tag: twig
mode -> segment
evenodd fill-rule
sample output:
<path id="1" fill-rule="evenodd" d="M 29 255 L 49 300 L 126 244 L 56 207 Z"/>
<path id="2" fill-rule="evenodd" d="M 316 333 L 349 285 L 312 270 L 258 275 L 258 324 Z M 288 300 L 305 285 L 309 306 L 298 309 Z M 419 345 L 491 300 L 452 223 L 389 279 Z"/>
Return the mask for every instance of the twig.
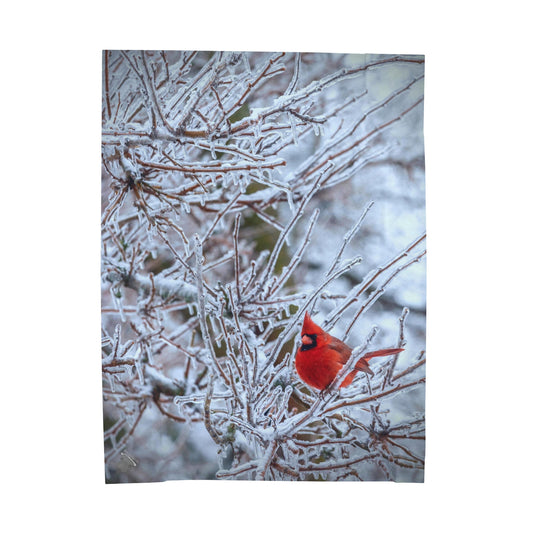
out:
<path id="1" fill-rule="evenodd" d="M 197 234 L 195 234 L 194 237 L 195 244 L 196 266 L 197 296 L 198 300 L 199 317 L 203 340 L 206 345 L 211 356 L 211 359 L 218 375 L 222 378 L 226 385 L 230 385 L 230 381 L 221 367 L 212 344 L 211 338 L 207 324 L 205 304 L 205 299 L 203 289 L 202 266 L 203 256 L 202 245 Z"/>

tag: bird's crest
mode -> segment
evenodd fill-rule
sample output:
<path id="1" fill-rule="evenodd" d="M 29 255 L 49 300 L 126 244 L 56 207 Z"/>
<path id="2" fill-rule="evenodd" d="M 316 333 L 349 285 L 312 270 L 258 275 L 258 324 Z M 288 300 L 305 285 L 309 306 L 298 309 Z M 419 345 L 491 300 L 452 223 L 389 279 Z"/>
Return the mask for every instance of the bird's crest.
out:
<path id="1" fill-rule="evenodd" d="M 310 316 L 309 312 L 306 312 L 304 319 L 302 331 L 302 336 L 307 335 L 319 335 L 325 332 L 316 324 L 312 320 Z"/>

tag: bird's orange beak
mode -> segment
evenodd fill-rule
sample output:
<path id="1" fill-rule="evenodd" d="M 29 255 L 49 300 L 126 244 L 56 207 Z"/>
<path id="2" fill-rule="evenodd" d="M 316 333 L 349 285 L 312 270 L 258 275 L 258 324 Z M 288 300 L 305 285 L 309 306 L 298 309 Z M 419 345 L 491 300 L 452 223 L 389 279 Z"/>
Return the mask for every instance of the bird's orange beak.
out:
<path id="1" fill-rule="evenodd" d="M 307 335 L 303 335 L 302 338 L 302 344 L 305 345 L 309 345 L 313 343 L 313 342 L 312 338 Z"/>

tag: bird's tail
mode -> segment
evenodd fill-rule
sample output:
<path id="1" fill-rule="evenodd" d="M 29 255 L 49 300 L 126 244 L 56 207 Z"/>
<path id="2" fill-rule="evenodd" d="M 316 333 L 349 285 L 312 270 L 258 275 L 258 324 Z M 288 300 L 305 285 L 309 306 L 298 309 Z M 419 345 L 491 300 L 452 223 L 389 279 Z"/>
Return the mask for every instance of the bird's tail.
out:
<path id="1" fill-rule="evenodd" d="M 399 353 L 405 349 L 401 348 L 391 348 L 389 349 L 384 349 L 367 353 L 362 359 L 366 360 L 367 361 L 375 357 L 394 355 Z"/>
<path id="2" fill-rule="evenodd" d="M 393 355 L 397 354 L 405 350 L 402 348 L 393 348 L 389 349 L 384 349 L 367 353 L 358 361 L 353 372 L 350 373 L 345 379 L 341 385 L 342 388 L 350 384 L 353 380 L 358 371 L 361 371 L 373 376 L 374 374 L 369 365 L 367 360 L 377 357 Z"/>

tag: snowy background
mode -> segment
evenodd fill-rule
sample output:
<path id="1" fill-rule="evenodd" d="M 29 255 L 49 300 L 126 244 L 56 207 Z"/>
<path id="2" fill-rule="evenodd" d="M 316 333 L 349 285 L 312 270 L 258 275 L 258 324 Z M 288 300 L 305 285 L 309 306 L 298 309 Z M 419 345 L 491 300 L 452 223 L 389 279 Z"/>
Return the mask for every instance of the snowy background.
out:
<path id="1" fill-rule="evenodd" d="M 422 57 L 336 54 L 105 51 L 102 58 L 102 352 L 106 478 L 109 483 L 215 478 L 274 479 L 334 479 L 422 481 L 424 461 L 425 263 L 425 184 L 423 130 L 424 61 Z M 305 309 L 314 311 L 313 319 L 353 347 L 364 344 L 374 325 L 378 328 L 371 348 L 401 345 L 406 349 L 397 359 L 373 363 L 374 379 L 359 377 L 351 388 L 322 399 L 300 381 L 293 368 L 296 342 Z"/>

